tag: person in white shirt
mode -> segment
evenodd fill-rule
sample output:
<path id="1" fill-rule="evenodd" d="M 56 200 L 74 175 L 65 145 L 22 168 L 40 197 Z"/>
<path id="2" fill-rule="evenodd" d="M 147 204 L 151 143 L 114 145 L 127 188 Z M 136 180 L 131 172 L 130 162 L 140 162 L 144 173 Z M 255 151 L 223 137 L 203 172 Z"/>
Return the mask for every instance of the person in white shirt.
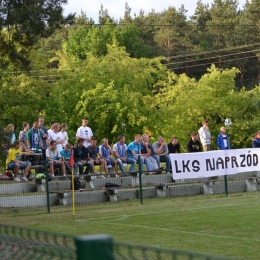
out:
<path id="1" fill-rule="evenodd" d="M 58 133 L 61 135 L 63 140 L 64 140 L 64 143 L 62 145 L 63 149 L 65 149 L 67 144 L 68 144 L 69 137 L 68 136 L 67 129 L 67 125 L 66 123 L 62 123 L 61 126 L 61 131 Z"/>
<path id="2" fill-rule="evenodd" d="M 202 126 L 198 131 L 201 143 L 202 143 L 203 149 L 205 151 L 210 151 L 211 149 L 211 138 L 212 140 L 211 134 L 208 127 L 208 120 L 203 120 L 202 122 Z"/>
<path id="3" fill-rule="evenodd" d="M 91 137 L 93 136 L 93 133 L 90 127 L 87 126 L 88 122 L 88 118 L 84 117 L 82 120 L 82 126 L 77 129 L 76 136 L 76 140 L 80 140 L 78 139 L 81 138 L 84 140 L 84 144 L 83 145 L 87 148 L 89 146 L 90 146 Z"/>
<path id="4" fill-rule="evenodd" d="M 64 140 L 62 135 L 61 135 L 59 131 L 60 129 L 60 125 L 59 123 L 55 123 L 53 126 L 53 130 L 51 133 L 50 131 L 49 138 L 50 143 L 51 141 L 55 141 L 57 143 L 57 147 L 56 147 L 60 152 L 63 148 Z"/>
<path id="5" fill-rule="evenodd" d="M 52 132 L 53 134 L 53 129 L 54 125 L 56 122 L 57 121 L 51 121 L 50 125 L 50 129 L 47 130 L 48 134 L 49 137 Z"/>

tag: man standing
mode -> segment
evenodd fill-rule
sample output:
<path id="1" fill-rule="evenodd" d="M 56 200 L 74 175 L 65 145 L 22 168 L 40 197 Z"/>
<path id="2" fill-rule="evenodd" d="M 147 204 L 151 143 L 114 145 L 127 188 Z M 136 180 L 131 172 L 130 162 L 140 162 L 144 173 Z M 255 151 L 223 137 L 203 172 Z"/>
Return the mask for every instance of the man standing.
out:
<path id="1" fill-rule="evenodd" d="M 76 137 L 77 141 L 80 137 L 81 138 L 84 140 L 84 145 L 87 149 L 88 146 L 90 146 L 91 137 L 93 136 L 93 132 L 92 132 L 91 128 L 90 128 L 87 126 L 88 122 L 88 118 L 84 117 L 82 120 L 82 126 L 77 129 Z"/>
<path id="2" fill-rule="evenodd" d="M 202 126 L 199 130 L 198 132 L 199 134 L 200 140 L 202 144 L 204 152 L 206 151 L 210 151 L 211 149 L 211 138 L 212 140 L 211 134 L 208 127 L 208 120 L 203 120 L 202 122 Z"/>
<path id="3" fill-rule="evenodd" d="M 131 164 L 131 166 L 129 170 L 131 172 L 133 172 L 135 168 L 136 162 L 134 159 L 130 158 L 128 158 L 127 154 L 127 150 L 128 150 L 127 146 L 125 143 L 125 136 L 123 135 L 119 135 L 118 140 L 118 141 L 113 147 L 113 152 L 119 166 L 123 176 L 129 176 L 129 174 L 125 172 L 125 170 L 124 166 L 128 165 L 126 164 Z"/>
<path id="4" fill-rule="evenodd" d="M 27 133 L 29 129 L 29 123 L 25 122 L 24 124 L 23 122 L 23 128 L 24 128 L 21 132 L 20 130 L 19 137 L 19 141 L 22 143 L 26 150 L 28 149 L 27 138 Z"/>
<path id="5" fill-rule="evenodd" d="M 42 139 L 43 135 L 42 131 L 40 131 L 38 122 L 37 121 L 33 123 L 33 127 L 27 132 L 27 144 L 28 148 L 35 152 L 41 152 L 42 150 L 43 144 Z"/>
<path id="6" fill-rule="evenodd" d="M 46 152 L 47 146 L 49 146 L 48 134 L 47 130 L 44 126 L 44 117 L 39 117 L 38 120 L 38 126 L 42 133 L 43 134 L 42 139 L 42 161 L 45 162 L 46 160 Z"/>
<path id="7" fill-rule="evenodd" d="M 152 156 L 156 159 L 158 166 L 159 169 L 160 167 L 160 162 L 165 162 L 166 164 L 166 168 L 167 174 L 170 174 L 171 167 L 171 163 L 170 158 L 168 154 L 169 154 L 168 147 L 163 136 L 159 136 L 157 141 L 153 143 L 152 148 L 154 153 Z"/>

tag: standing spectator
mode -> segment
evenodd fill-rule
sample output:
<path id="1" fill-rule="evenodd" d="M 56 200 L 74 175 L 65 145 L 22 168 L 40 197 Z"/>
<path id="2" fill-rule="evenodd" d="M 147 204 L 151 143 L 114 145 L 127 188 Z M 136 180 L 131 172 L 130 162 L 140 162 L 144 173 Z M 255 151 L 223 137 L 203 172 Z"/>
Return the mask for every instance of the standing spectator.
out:
<path id="1" fill-rule="evenodd" d="M 82 126 L 77 129 L 76 137 L 77 141 L 80 137 L 81 138 L 84 140 L 84 145 L 87 149 L 88 146 L 90 146 L 90 142 L 93 135 L 91 128 L 90 128 L 87 126 L 88 122 L 88 118 L 84 117 L 82 120 Z"/>
<path id="2" fill-rule="evenodd" d="M 170 174 L 171 164 L 171 163 L 169 155 L 168 147 L 163 136 L 159 136 L 157 141 L 153 143 L 152 148 L 154 153 L 153 156 L 156 160 L 159 168 L 160 168 L 160 162 L 165 162 L 166 164 L 166 168 L 167 174 Z"/>
<path id="3" fill-rule="evenodd" d="M 179 145 L 178 140 L 176 136 L 172 136 L 171 139 L 171 141 L 172 142 L 168 143 L 168 147 L 169 153 L 181 153 L 180 148 L 180 143 Z"/>
<path id="4" fill-rule="evenodd" d="M 255 148 L 260 148 L 260 130 L 258 131 L 257 132 L 257 133 L 252 140 L 252 147 Z"/>
<path id="5" fill-rule="evenodd" d="M 60 128 L 60 124 L 58 123 L 54 123 L 52 127 L 52 131 L 51 132 L 50 131 L 48 135 L 49 137 L 49 141 L 50 141 L 54 140 L 57 144 L 57 149 L 60 151 L 64 148 L 62 147 L 65 141 L 64 142 L 63 135 L 59 132 Z"/>
<path id="6" fill-rule="evenodd" d="M 208 120 L 203 120 L 202 122 L 202 126 L 198 131 L 201 143 L 202 143 L 203 148 L 204 152 L 206 151 L 210 151 L 211 149 L 211 138 L 212 140 L 211 134 L 208 127 Z"/>
<path id="7" fill-rule="evenodd" d="M 99 152 L 101 156 L 102 160 L 103 158 L 105 162 L 104 164 L 105 168 L 105 171 L 108 175 L 108 168 L 112 168 L 113 165 L 115 168 L 115 172 L 118 173 L 118 166 L 117 161 L 113 158 L 110 157 L 111 154 L 113 154 L 112 150 L 108 142 L 108 139 L 106 138 L 105 137 L 102 141 L 102 145 L 99 146 Z"/>
<path id="8" fill-rule="evenodd" d="M 230 149 L 230 144 L 228 135 L 226 133 L 226 127 L 222 126 L 220 129 L 220 133 L 217 138 L 217 145 L 221 151 L 222 150 Z"/>
<path id="9" fill-rule="evenodd" d="M 4 130 L 5 132 L 11 135 L 11 144 L 13 144 L 16 139 L 16 137 L 14 131 L 14 125 L 12 124 L 8 124 L 6 128 Z"/>
<path id="10" fill-rule="evenodd" d="M 129 170 L 131 172 L 133 172 L 135 168 L 136 162 L 134 159 L 130 158 L 128 158 L 127 152 L 128 148 L 126 144 L 125 143 L 125 136 L 123 135 L 119 135 L 118 140 L 118 141 L 113 147 L 113 152 L 115 157 L 117 161 L 123 176 L 129 176 L 129 174 L 125 172 L 125 170 L 124 166 L 128 165 L 126 164 L 131 164 L 131 166 Z"/>
<path id="11" fill-rule="evenodd" d="M 48 134 L 47 130 L 44 125 L 44 117 L 39 117 L 38 120 L 38 126 L 42 133 L 42 161 L 45 162 L 46 160 L 46 152 L 47 146 L 49 146 Z"/>
<path id="12" fill-rule="evenodd" d="M 43 133 L 40 130 L 38 126 L 38 121 L 37 121 L 33 123 L 33 127 L 27 132 L 27 143 L 28 149 L 31 149 L 33 151 L 39 152 L 43 151 L 40 149 L 43 147 L 42 142 Z"/>
<path id="13" fill-rule="evenodd" d="M 24 124 L 23 122 L 23 129 L 24 130 L 20 131 L 19 136 L 19 140 L 22 144 L 23 143 L 24 146 L 26 150 L 28 149 L 27 138 L 27 133 L 29 129 L 29 123 L 25 122 Z"/>
<path id="14" fill-rule="evenodd" d="M 50 124 L 50 129 L 48 129 L 47 133 L 48 131 L 48 136 L 50 136 L 53 132 L 54 128 L 53 130 L 54 126 L 54 123 L 55 125 L 56 121 L 51 121 Z"/>
<path id="15" fill-rule="evenodd" d="M 84 141 L 81 137 L 77 141 L 77 145 L 74 149 L 74 173 L 76 176 L 79 168 L 79 174 L 83 175 L 83 170 L 84 166 L 86 166 L 86 170 L 85 170 L 84 174 L 88 174 L 92 168 L 92 164 L 90 160 L 89 159 L 88 152 L 87 148 L 83 145 Z"/>
<path id="16" fill-rule="evenodd" d="M 187 144 L 187 152 L 189 153 L 198 152 L 202 152 L 202 146 L 199 140 L 198 141 L 199 137 L 198 132 L 193 132 L 191 135 L 191 137 Z"/>
<path id="17" fill-rule="evenodd" d="M 29 180 L 25 177 L 27 176 L 29 172 L 31 167 L 31 163 L 28 161 L 22 161 L 20 156 L 28 154 L 31 152 L 22 152 L 20 148 L 21 147 L 21 143 L 19 140 L 15 140 L 13 144 L 13 146 L 8 152 L 7 160 L 6 161 L 7 169 L 13 169 L 14 177 L 15 177 L 14 180 L 16 181 L 20 181 L 22 180 L 27 181 Z M 24 169 L 24 173 L 20 180 L 19 178 L 18 175 L 20 169 Z"/>
<path id="18" fill-rule="evenodd" d="M 128 158 L 134 159 L 137 163 L 138 161 L 138 157 L 140 154 L 140 165 L 141 171 L 143 171 L 144 159 L 141 154 L 141 140 L 142 140 L 140 135 L 138 133 L 135 137 L 134 141 L 129 144 L 128 147 Z"/>
<path id="19" fill-rule="evenodd" d="M 101 175 L 103 168 L 105 171 L 105 160 L 103 159 L 101 159 L 101 154 L 99 152 L 99 147 L 97 145 L 97 140 L 96 138 L 92 136 L 91 139 L 90 146 L 87 147 L 87 151 L 88 151 L 89 158 L 92 164 L 92 168 L 93 172 L 95 172 L 94 167 L 95 165 L 99 165 L 100 167 L 100 173 Z M 105 178 L 102 174 L 101 177 Z"/>
<path id="20" fill-rule="evenodd" d="M 62 157 L 61 158 L 60 151 L 56 148 L 57 144 L 56 141 L 52 140 L 50 143 L 50 147 L 46 149 L 46 155 L 48 162 L 48 166 L 50 167 L 51 177 L 54 177 L 54 172 L 55 168 L 60 168 L 62 172 L 63 176 L 66 180 L 67 179 L 66 175 L 66 171 L 65 164 Z"/>
<path id="21" fill-rule="evenodd" d="M 63 123 L 61 125 L 61 131 L 59 133 L 64 141 L 64 144 L 63 142 L 62 146 L 64 150 L 65 148 L 68 143 L 69 137 L 68 138 L 67 128 L 67 124 Z"/>

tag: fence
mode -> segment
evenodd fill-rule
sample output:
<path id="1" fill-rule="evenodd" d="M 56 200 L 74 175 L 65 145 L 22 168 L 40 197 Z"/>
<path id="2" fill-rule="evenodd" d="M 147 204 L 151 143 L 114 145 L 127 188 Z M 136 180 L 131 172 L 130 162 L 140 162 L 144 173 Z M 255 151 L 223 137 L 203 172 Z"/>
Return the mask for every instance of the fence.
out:
<path id="1" fill-rule="evenodd" d="M 32 259 L 50 259 L 54 260 L 63 259 L 74 259 L 83 260 L 87 259 L 96 260 L 115 260 L 119 259 L 130 260 L 134 259 L 138 260 L 145 259 L 145 260 L 154 259 L 161 260 L 159 259 L 192 260 L 232 260 L 233 258 L 215 256 L 211 255 L 192 252 L 188 252 L 177 250 L 170 250 L 158 248 L 134 245 L 123 243 L 114 242 L 111 236 L 107 235 L 99 235 L 78 237 L 74 237 L 69 235 L 57 234 L 43 231 L 39 231 L 30 229 L 4 225 L 0 225 L 0 258 L 3 260 L 19 259 L 23 260 Z"/>
<path id="2" fill-rule="evenodd" d="M 225 194 L 237 192 L 250 192 L 260 190 L 258 182 L 259 172 L 253 172 L 241 173 L 234 175 L 209 178 L 186 179 L 174 181 L 171 175 L 165 174 L 165 169 L 161 174 L 157 173 L 151 174 L 139 171 L 130 173 L 126 178 L 120 175 L 116 178 L 116 173 L 111 172 L 107 178 L 99 178 L 99 175 L 91 175 L 77 176 L 83 187 L 82 191 L 77 190 L 73 193 L 71 189 L 71 180 L 65 180 L 62 176 L 58 176 L 50 181 L 47 174 L 45 179 L 38 179 L 32 174 L 29 182 L 15 182 L 11 180 L 0 180 L 0 210 L 20 209 L 31 208 L 35 211 L 36 207 L 41 209 L 46 208 L 49 213 L 52 207 L 72 205 L 74 200 L 75 205 L 84 204 L 109 203 L 135 199 L 139 199 L 142 204 L 145 199 L 160 197 L 175 197 L 217 194 Z"/>

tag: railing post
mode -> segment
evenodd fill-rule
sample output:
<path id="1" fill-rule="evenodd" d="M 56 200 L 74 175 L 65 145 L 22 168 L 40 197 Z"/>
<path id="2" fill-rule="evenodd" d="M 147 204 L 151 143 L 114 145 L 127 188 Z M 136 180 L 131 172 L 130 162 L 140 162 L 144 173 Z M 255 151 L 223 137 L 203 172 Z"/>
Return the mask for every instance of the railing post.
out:
<path id="1" fill-rule="evenodd" d="M 74 238 L 75 240 L 76 249 L 77 255 L 77 260 L 85 260 L 89 259 L 94 260 L 114 260 L 113 247 L 113 239 L 111 236 L 107 235 L 92 235 L 90 236 L 79 236 Z"/>
<path id="2" fill-rule="evenodd" d="M 48 171 L 48 163 L 47 158 L 44 163 L 45 167 L 45 175 L 46 179 L 45 184 L 46 182 L 46 190 L 47 206 L 47 210 L 49 214 L 50 212 L 50 204 L 49 189 L 49 185 L 48 176 L 49 178 Z"/>
<path id="3" fill-rule="evenodd" d="M 143 204 L 143 197 L 142 182 L 142 174 L 140 161 L 141 159 L 139 154 L 138 156 L 138 161 L 139 177 L 139 196 L 141 204 Z"/>
<path id="4" fill-rule="evenodd" d="M 224 179 L 225 191 L 226 197 L 228 197 L 228 188 L 227 175 L 224 175 Z"/>

